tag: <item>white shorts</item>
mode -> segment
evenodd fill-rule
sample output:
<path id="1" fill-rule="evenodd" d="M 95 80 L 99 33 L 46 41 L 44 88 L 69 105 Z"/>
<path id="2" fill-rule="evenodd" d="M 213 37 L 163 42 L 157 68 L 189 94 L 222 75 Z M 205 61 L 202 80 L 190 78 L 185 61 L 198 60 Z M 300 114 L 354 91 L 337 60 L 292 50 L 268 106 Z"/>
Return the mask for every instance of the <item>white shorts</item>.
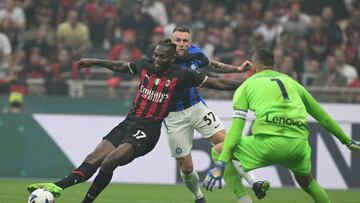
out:
<path id="1" fill-rule="evenodd" d="M 164 119 L 165 130 L 167 137 L 171 154 L 173 157 L 178 158 L 188 155 L 191 151 L 193 143 L 194 129 L 198 132 L 205 138 L 210 138 L 219 131 L 224 129 L 224 127 L 218 116 L 204 104 L 201 102 L 184 110 L 176 112 L 170 112 L 168 116 Z"/>

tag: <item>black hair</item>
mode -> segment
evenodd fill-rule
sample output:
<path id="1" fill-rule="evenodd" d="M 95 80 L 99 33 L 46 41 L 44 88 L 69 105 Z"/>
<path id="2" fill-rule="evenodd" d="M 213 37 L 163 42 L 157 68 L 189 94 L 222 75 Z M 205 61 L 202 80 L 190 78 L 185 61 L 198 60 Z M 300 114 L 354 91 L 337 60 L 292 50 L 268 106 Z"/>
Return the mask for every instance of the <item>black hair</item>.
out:
<path id="1" fill-rule="evenodd" d="M 159 46 L 163 46 L 169 48 L 169 50 L 172 50 L 170 51 L 176 53 L 176 45 L 173 43 L 172 43 L 171 39 L 164 39 L 166 40 L 161 40 L 158 44 Z"/>
<path id="2" fill-rule="evenodd" d="M 192 34 L 189 32 L 191 32 L 189 27 L 184 25 L 180 25 L 182 26 L 178 26 L 173 29 L 173 33 L 177 31 L 180 32 L 186 32 L 190 34 Z"/>
<path id="3" fill-rule="evenodd" d="M 261 49 L 256 50 L 253 55 L 253 59 L 256 63 L 261 64 L 265 66 L 274 66 L 274 55 L 272 51 L 268 49 L 264 48 L 259 48 Z"/>

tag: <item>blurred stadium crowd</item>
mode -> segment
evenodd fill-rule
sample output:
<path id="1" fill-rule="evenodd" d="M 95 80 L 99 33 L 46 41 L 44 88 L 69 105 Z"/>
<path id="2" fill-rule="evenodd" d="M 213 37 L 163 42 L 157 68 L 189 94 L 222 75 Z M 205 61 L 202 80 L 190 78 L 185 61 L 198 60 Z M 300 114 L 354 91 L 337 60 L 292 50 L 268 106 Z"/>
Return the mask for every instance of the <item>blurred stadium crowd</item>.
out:
<path id="1" fill-rule="evenodd" d="M 85 72 L 77 72 L 76 62 L 82 57 L 96 57 L 117 60 L 133 61 L 145 56 L 151 57 L 154 45 L 161 39 L 170 37 L 174 27 L 178 25 L 188 25 L 192 28 L 193 43 L 202 48 L 209 58 L 233 65 L 240 65 L 257 47 L 268 47 L 274 50 L 278 70 L 289 75 L 307 87 L 320 101 L 335 102 L 360 102 L 360 1 L 353 0 L 198 0 L 34 0 L 1 0 L 0 5 L 0 95 L 16 91 L 28 95 L 67 95 L 77 97 L 88 96 L 129 96 L 136 88 L 137 81 L 126 75 L 114 74 L 102 68 L 95 68 Z M 232 93 L 204 90 L 204 94 L 211 98 L 231 98 Z M 230 74 L 219 76 L 236 79 L 244 79 L 251 74 Z"/>

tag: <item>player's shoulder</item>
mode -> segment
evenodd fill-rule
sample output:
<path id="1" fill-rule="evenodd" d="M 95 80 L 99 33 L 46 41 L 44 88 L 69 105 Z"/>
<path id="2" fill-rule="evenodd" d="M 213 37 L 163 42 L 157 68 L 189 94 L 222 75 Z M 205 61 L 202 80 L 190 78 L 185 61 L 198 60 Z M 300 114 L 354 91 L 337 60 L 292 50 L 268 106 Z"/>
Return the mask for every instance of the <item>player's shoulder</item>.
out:
<path id="1" fill-rule="evenodd" d="M 283 83 L 287 86 L 292 87 L 296 89 L 302 89 L 303 86 L 295 79 L 292 77 L 284 73 L 276 71 L 273 72 L 276 74 L 274 78 L 280 79 L 282 83 Z"/>
<path id="2" fill-rule="evenodd" d="M 191 54 L 195 54 L 199 53 L 204 54 L 204 51 L 199 47 L 193 44 L 191 44 L 188 49 L 188 53 Z"/>
<path id="3" fill-rule="evenodd" d="M 202 71 L 195 70 L 188 68 L 182 68 L 179 66 L 176 70 L 178 71 L 176 75 L 177 75 L 181 78 L 183 79 L 187 79 L 191 80 L 195 78 L 202 77 L 206 77 L 205 73 L 201 72 Z"/>
<path id="4" fill-rule="evenodd" d="M 261 77 L 262 76 L 258 73 L 256 73 L 252 75 L 245 80 L 241 86 L 244 86 L 249 84 L 250 83 L 254 83 L 252 82 L 256 81 L 256 79 Z"/>
<path id="5" fill-rule="evenodd" d="M 150 71 L 148 70 L 153 70 L 153 60 L 148 58 L 142 58 L 140 59 L 132 62 L 135 64 L 135 70 L 132 71 L 136 72 L 140 73 L 143 69 Z"/>
<path id="6" fill-rule="evenodd" d="M 281 80 L 284 82 L 294 86 L 302 86 L 297 80 L 290 76 L 284 73 L 281 73 L 279 72 Z"/>
<path id="7" fill-rule="evenodd" d="M 172 68 L 174 73 L 175 72 L 177 74 L 191 74 L 199 71 L 188 68 L 183 68 L 179 65 L 175 64 L 177 65 L 174 65 Z"/>
<path id="8" fill-rule="evenodd" d="M 200 66 L 207 65 L 209 62 L 209 60 L 207 56 L 203 51 L 203 50 L 195 45 L 190 45 L 190 47 L 188 49 L 188 55 L 187 60 L 193 61 L 197 61 L 202 63 L 203 65 Z"/>
<path id="9" fill-rule="evenodd" d="M 275 78 L 286 80 L 294 80 L 293 78 L 284 73 L 282 73 L 276 70 L 264 70 L 259 72 L 258 72 L 251 76 L 249 79 L 254 80 L 258 79 Z"/>
<path id="10" fill-rule="evenodd" d="M 138 66 L 146 66 L 148 67 L 153 65 L 153 59 L 147 58 L 142 58 L 133 62 Z"/>

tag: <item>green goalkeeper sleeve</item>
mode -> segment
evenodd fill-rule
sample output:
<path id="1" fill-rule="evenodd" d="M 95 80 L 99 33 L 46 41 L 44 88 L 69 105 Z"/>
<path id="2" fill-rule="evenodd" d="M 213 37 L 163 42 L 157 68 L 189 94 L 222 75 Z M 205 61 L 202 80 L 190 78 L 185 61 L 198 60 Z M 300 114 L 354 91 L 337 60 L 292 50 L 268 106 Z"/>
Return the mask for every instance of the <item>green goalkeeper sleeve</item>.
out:
<path id="1" fill-rule="evenodd" d="M 225 138 L 224 145 L 219 158 L 220 161 L 225 161 L 223 162 L 227 163 L 232 160 L 233 153 L 237 145 L 241 140 L 242 134 L 243 129 L 245 124 L 245 120 L 237 118 L 233 118 L 230 129 L 229 130 Z"/>
<path id="2" fill-rule="evenodd" d="M 326 129 L 339 139 L 342 143 L 347 145 L 347 144 L 351 143 L 351 138 L 346 135 L 335 120 L 331 118 L 328 114 L 319 104 L 306 89 L 301 86 L 299 87 L 302 87 L 302 99 L 308 113 L 315 119 L 320 123 L 320 125 Z"/>

